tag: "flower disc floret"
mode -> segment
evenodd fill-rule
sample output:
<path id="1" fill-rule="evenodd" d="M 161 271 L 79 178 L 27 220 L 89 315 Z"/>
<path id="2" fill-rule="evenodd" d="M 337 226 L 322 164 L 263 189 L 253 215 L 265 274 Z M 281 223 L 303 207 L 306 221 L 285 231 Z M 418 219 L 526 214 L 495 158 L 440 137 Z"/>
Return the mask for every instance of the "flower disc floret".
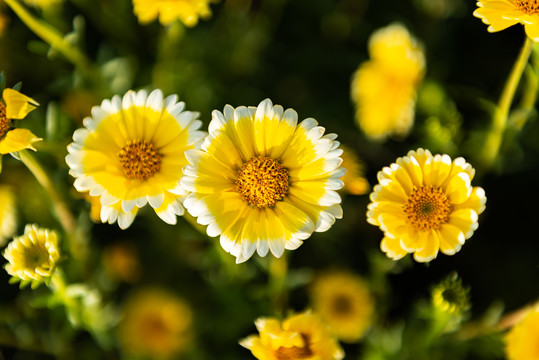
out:
<path id="1" fill-rule="evenodd" d="M 378 173 L 379 184 L 375 186 L 370 196 L 371 202 L 368 206 L 367 218 L 368 222 L 379 227 L 385 233 L 380 247 L 389 257 L 396 260 L 412 252 L 416 261 L 426 262 L 435 258 L 439 251 L 447 255 L 453 255 L 460 250 L 466 239 L 470 238 L 478 226 L 478 215 L 484 211 L 486 202 L 485 192 L 482 188 L 470 186 L 476 171 L 461 157 L 452 160 L 448 155 L 432 155 L 429 150 L 419 149 L 409 153 Z"/>

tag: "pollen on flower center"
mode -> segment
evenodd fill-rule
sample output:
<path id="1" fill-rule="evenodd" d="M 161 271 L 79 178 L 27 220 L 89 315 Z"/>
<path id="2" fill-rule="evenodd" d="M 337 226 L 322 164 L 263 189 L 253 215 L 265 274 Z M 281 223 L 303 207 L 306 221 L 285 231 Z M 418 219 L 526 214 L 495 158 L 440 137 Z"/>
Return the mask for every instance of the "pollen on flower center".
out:
<path id="1" fill-rule="evenodd" d="M 409 221 L 416 230 L 423 231 L 427 231 L 439 228 L 448 221 L 452 208 L 448 198 L 440 189 L 430 185 L 413 189 L 403 209 Z"/>
<path id="2" fill-rule="evenodd" d="M 10 122 L 6 115 L 6 106 L 2 103 L 0 101 L 0 138 L 4 136 L 5 134 L 9 129 L 9 124 Z"/>
<path id="3" fill-rule="evenodd" d="M 130 179 L 144 181 L 151 177 L 160 170 L 162 157 L 155 149 L 152 143 L 142 140 L 137 140 L 133 141 L 129 141 L 121 150 L 118 154 L 119 159 L 126 177 Z"/>
<path id="4" fill-rule="evenodd" d="M 514 5 L 520 10 L 525 13 L 529 15 L 538 14 L 539 12 L 539 0 L 514 0 Z"/>
<path id="5" fill-rule="evenodd" d="M 291 347 L 280 347 L 275 351 L 275 355 L 276 359 L 281 360 L 288 360 L 303 359 L 311 357 L 313 353 L 309 345 L 309 337 L 301 332 L 301 336 L 304 342 L 304 347 L 298 347 L 295 346 Z"/>
<path id="6" fill-rule="evenodd" d="M 288 191 L 289 185 L 288 170 L 276 161 L 270 157 L 260 156 L 251 159 L 243 164 L 239 170 L 237 180 L 235 181 L 236 189 L 243 199 L 251 205 L 261 208 L 268 207 L 273 207 L 276 203 L 284 198 Z"/>

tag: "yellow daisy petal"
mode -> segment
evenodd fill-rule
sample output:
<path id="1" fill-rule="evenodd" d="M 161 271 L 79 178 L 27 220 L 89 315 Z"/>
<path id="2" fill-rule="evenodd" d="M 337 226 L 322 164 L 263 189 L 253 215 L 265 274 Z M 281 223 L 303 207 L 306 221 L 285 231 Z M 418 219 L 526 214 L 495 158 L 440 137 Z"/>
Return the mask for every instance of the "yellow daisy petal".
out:
<path id="1" fill-rule="evenodd" d="M 539 41 L 539 4 L 533 0 L 484 0 L 476 2 L 478 7 L 474 12 L 473 15 L 481 19 L 485 24 L 489 25 L 488 32 L 495 32 L 503 30 L 518 23 L 524 24 L 527 37 L 536 42 Z"/>
<path id="2" fill-rule="evenodd" d="M 9 119 L 23 119 L 30 112 L 40 105 L 36 101 L 25 95 L 16 90 L 6 88 L 3 92 L 3 98 L 5 103 L 6 109 L 6 117 Z"/>
<path id="3" fill-rule="evenodd" d="M 33 144 L 42 140 L 42 139 L 33 134 L 30 130 L 21 128 L 17 128 L 9 131 L 6 134 L 0 141 L 0 154 L 6 154 L 19 151 L 26 149 L 30 149 L 36 151 Z"/>

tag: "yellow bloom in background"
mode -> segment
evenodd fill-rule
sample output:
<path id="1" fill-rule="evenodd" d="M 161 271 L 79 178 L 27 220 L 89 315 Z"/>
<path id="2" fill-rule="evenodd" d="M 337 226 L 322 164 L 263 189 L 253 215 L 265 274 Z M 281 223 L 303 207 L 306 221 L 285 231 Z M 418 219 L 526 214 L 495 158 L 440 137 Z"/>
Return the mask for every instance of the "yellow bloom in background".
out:
<path id="1" fill-rule="evenodd" d="M 362 278 L 351 272 L 343 270 L 335 270 L 329 272 L 323 273 L 317 277 L 312 285 L 310 295 L 313 309 L 329 326 L 334 334 L 341 340 L 348 342 L 354 342 L 359 340 L 371 324 L 373 320 L 373 314 L 374 310 L 373 299 L 367 284 Z"/>
<path id="2" fill-rule="evenodd" d="M 74 186 L 79 192 L 89 192 L 90 196 L 99 197 L 102 206 L 100 212 L 102 222 L 117 223 L 123 229 L 129 227 L 134 219 L 138 209 L 149 203 L 159 217 L 168 224 L 176 224 L 176 215 L 183 215 L 182 200 L 187 193 L 182 189 L 179 182 L 182 175 L 182 169 L 187 163 L 184 151 L 198 147 L 206 133 L 197 130 L 202 125 L 196 112 L 184 111 L 185 104 L 177 101 L 177 95 L 172 95 L 165 98 L 160 90 L 154 90 L 148 95 L 146 91 L 142 90 L 137 92 L 129 91 L 122 97 L 115 96 L 110 100 L 104 100 L 101 105 L 92 107 L 92 116 L 84 119 L 83 123 L 85 127 L 75 131 L 73 138 L 74 142 L 69 145 L 66 161 L 70 168 L 70 174 L 75 177 Z"/>
<path id="3" fill-rule="evenodd" d="M 523 319 L 510 330 L 505 338 L 506 345 L 505 350 L 508 360 L 535 360 L 539 359 L 539 306 L 536 306 L 531 309 Z"/>
<path id="4" fill-rule="evenodd" d="M 476 170 L 461 157 L 452 160 L 448 155 L 433 155 L 427 150 L 419 149 L 415 151 L 410 151 L 407 156 L 399 158 L 392 164 L 378 173 L 379 184 L 375 186 L 370 196 L 371 202 L 368 206 L 367 221 L 379 227 L 385 234 L 380 246 L 387 256 L 396 260 L 401 258 L 408 253 L 413 253 L 416 261 L 427 262 L 435 258 L 439 251 L 447 255 L 453 255 L 460 250 L 466 239 L 470 238 L 478 226 L 478 215 L 484 211 L 486 202 L 485 191 L 480 187 L 470 186 Z"/>
<path id="5" fill-rule="evenodd" d="M 7 240 L 13 236 L 16 230 L 17 225 L 16 206 L 15 199 L 15 195 L 10 187 L 0 185 L 0 246 L 4 246 Z"/>
<path id="6" fill-rule="evenodd" d="M 167 25 L 178 19 L 186 26 L 191 27 L 197 25 L 199 18 L 204 19 L 208 19 L 212 15 L 210 7 L 210 3 L 215 3 L 219 0 L 133 0 L 134 12 L 138 18 L 140 23 L 149 23 L 158 18 L 162 25 Z"/>
<path id="7" fill-rule="evenodd" d="M 131 295 L 125 306 L 122 319 L 118 326 L 118 334 L 121 347 L 126 354 L 154 359 L 164 359 L 173 357 L 186 348 L 191 339 L 191 327 L 193 314 L 190 307 L 184 300 L 173 293 L 163 289 L 155 288 L 144 288 Z"/>
<path id="8" fill-rule="evenodd" d="M 490 26 L 486 29 L 490 32 L 497 32 L 519 23 L 524 25 L 525 31 L 528 37 L 534 41 L 539 43 L 539 2 L 536 0 L 482 0 L 477 2 L 478 8 L 474 11 L 473 15 L 481 19 L 486 24 Z"/>
<path id="9" fill-rule="evenodd" d="M 141 267 L 138 258 L 137 250 L 131 242 L 119 242 L 106 246 L 103 251 L 102 256 L 103 265 L 105 270 L 110 277 L 115 280 L 128 282 L 129 283 L 134 283 L 139 279 L 141 272 Z"/>
<path id="10" fill-rule="evenodd" d="M 6 154 L 26 149 L 37 150 L 33 147 L 33 143 L 42 140 L 34 135 L 32 132 L 27 129 L 13 128 L 12 120 L 17 120 L 25 118 L 29 112 L 35 109 L 39 104 L 34 100 L 16 90 L 5 88 L 2 94 L 2 101 L 0 101 L 0 154 Z"/>
<path id="11" fill-rule="evenodd" d="M 402 24 L 392 24 L 374 32 L 369 39 L 369 49 L 370 60 L 363 62 L 353 76 L 351 86 L 351 96 L 356 108 L 356 121 L 363 132 L 369 137 L 376 140 L 383 140 L 389 135 L 405 136 L 414 123 L 416 92 L 425 72 L 425 58 L 422 48 Z"/>
<path id="12" fill-rule="evenodd" d="M 342 166 L 346 171 L 345 175 L 340 178 L 344 184 L 343 190 L 348 193 L 354 195 L 361 195 L 367 193 L 370 187 L 370 186 L 367 180 L 364 176 L 364 165 L 355 152 L 347 146 L 341 145 L 343 152 L 341 156 L 343 161 Z"/>
<path id="13" fill-rule="evenodd" d="M 38 225 L 30 224 L 25 227 L 23 236 L 15 237 L 8 245 L 4 251 L 3 255 L 9 262 L 5 267 L 6 271 L 17 280 L 33 282 L 35 284 L 42 282 L 51 276 L 60 257 L 58 250 L 58 237 L 56 232 L 52 230 L 41 228 Z"/>
<path id="14" fill-rule="evenodd" d="M 191 215 L 197 217 L 200 224 L 207 225 L 208 236 L 219 236 L 223 249 L 235 256 L 237 264 L 250 258 L 256 250 L 260 256 L 266 256 L 269 250 L 275 257 L 280 257 L 285 249 L 292 250 L 297 248 L 315 231 L 321 232 L 329 229 L 337 218 L 342 218 L 341 199 L 337 191 L 344 185 L 339 179 L 345 171 L 341 166 L 341 150 L 334 134 L 324 135 L 325 130 L 312 118 L 305 119 L 299 125 L 297 113 L 291 109 L 286 110 L 266 99 L 256 107 L 239 107 L 235 109 L 229 105 L 225 106 L 224 113 L 215 110 L 209 128 L 209 135 L 204 142 L 201 150 L 189 150 L 186 154 L 190 164 L 184 168 L 185 177 L 181 181 L 186 190 L 191 191 L 184 203 Z"/>
<path id="15" fill-rule="evenodd" d="M 244 339 L 240 340 L 240 345 L 250 350 L 255 357 L 260 360 L 286 360 L 290 359 L 321 360 L 336 360 L 344 358 L 344 353 L 340 346 L 327 327 L 318 316 L 310 312 L 305 312 L 297 315 L 290 316 L 281 323 L 277 319 L 271 318 L 259 318 L 254 322 L 260 335 L 251 335 Z"/>
<path id="16" fill-rule="evenodd" d="M 27 5 L 42 9 L 47 9 L 51 7 L 56 6 L 62 3 L 64 1 L 62 0 L 24 0 L 24 1 Z"/>

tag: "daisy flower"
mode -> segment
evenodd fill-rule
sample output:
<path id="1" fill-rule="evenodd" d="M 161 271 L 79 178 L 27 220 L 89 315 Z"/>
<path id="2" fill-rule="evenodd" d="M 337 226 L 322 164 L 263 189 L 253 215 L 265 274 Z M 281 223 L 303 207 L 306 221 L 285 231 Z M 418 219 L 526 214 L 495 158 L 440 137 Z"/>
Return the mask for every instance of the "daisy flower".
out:
<path id="1" fill-rule="evenodd" d="M 478 217 L 485 209 L 486 198 L 484 190 L 480 187 L 470 186 L 476 170 L 461 157 L 452 160 L 448 155 L 432 155 L 430 151 L 421 148 L 416 151 L 412 151 L 378 173 L 378 183 L 374 188 L 370 196 L 371 203 L 368 205 L 367 222 L 380 227 L 385 234 L 380 246 L 387 256 L 396 260 L 412 252 L 417 262 L 428 262 L 435 258 L 439 251 L 447 255 L 453 255 L 460 250 L 466 239 L 470 238 L 478 226 Z"/>
<path id="2" fill-rule="evenodd" d="M 527 36 L 535 42 L 539 42 L 539 2 L 536 0 L 482 0 L 477 2 L 478 8 L 474 11 L 473 15 L 481 19 L 485 24 L 489 25 L 487 30 L 490 32 L 497 32 L 519 23 L 524 25 Z"/>
<path id="3" fill-rule="evenodd" d="M 535 360 L 539 358 L 539 306 L 537 305 L 528 311 L 524 318 L 509 331 L 505 338 L 505 350 L 508 360 Z"/>
<path id="4" fill-rule="evenodd" d="M 134 12 L 138 18 L 140 23 L 148 23 L 154 21 L 157 17 L 162 25 L 167 25 L 178 19 L 186 26 L 191 27 L 197 25 L 199 18 L 208 19 L 211 15 L 210 3 L 214 3 L 218 0 L 133 0 Z"/>
<path id="5" fill-rule="evenodd" d="M 89 196 L 100 197 L 102 222 L 117 223 L 123 229 L 130 226 L 139 208 L 149 204 L 160 218 L 168 224 L 176 224 L 176 215 L 183 215 L 182 199 L 187 194 L 180 185 L 182 169 L 187 163 L 185 151 L 197 147 L 206 134 L 198 130 L 201 125 L 197 112 L 184 111 L 185 104 L 177 101 L 177 95 L 172 95 L 165 98 L 160 90 L 154 90 L 149 94 L 142 90 L 137 92 L 129 91 L 122 97 L 116 95 L 110 100 L 104 100 L 101 105 L 92 108 L 92 115 L 83 120 L 84 127 L 75 131 L 73 135 L 74 142 L 69 145 L 66 162 L 70 168 L 70 174 L 75 177 L 74 186 L 79 192 L 89 192 Z"/>
<path id="6" fill-rule="evenodd" d="M 260 335 L 251 335 L 244 339 L 240 340 L 240 345 L 250 350 L 255 357 L 260 360 L 282 360 L 289 359 L 322 360 L 339 360 L 344 358 L 344 353 L 340 346 L 327 327 L 318 316 L 310 312 L 305 312 L 300 314 L 290 316 L 281 323 L 277 319 L 271 318 L 259 318 L 254 322 Z"/>
<path id="7" fill-rule="evenodd" d="M 223 114 L 215 109 L 209 128 L 209 133 L 200 150 L 190 150 L 185 152 L 190 164 L 183 169 L 185 175 L 181 183 L 190 193 L 184 203 L 190 214 L 198 218 L 198 223 L 207 225 L 208 236 L 220 236 L 220 242 L 224 250 L 235 256 L 237 263 L 247 261 L 256 250 L 260 256 L 266 256 L 269 250 L 275 257 L 280 257 L 285 249 L 294 250 L 315 231 L 321 232 L 329 229 L 337 218 L 342 218 L 341 199 L 337 192 L 344 184 L 339 178 L 346 172 L 341 166 L 341 151 L 335 134 L 324 135 L 325 129 L 310 117 L 298 124 L 298 114 L 292 109 L 286 110 L 266 99 L 256 107 L 239 107 L 235 109 L 229 105 L 225 106 Z"/>

